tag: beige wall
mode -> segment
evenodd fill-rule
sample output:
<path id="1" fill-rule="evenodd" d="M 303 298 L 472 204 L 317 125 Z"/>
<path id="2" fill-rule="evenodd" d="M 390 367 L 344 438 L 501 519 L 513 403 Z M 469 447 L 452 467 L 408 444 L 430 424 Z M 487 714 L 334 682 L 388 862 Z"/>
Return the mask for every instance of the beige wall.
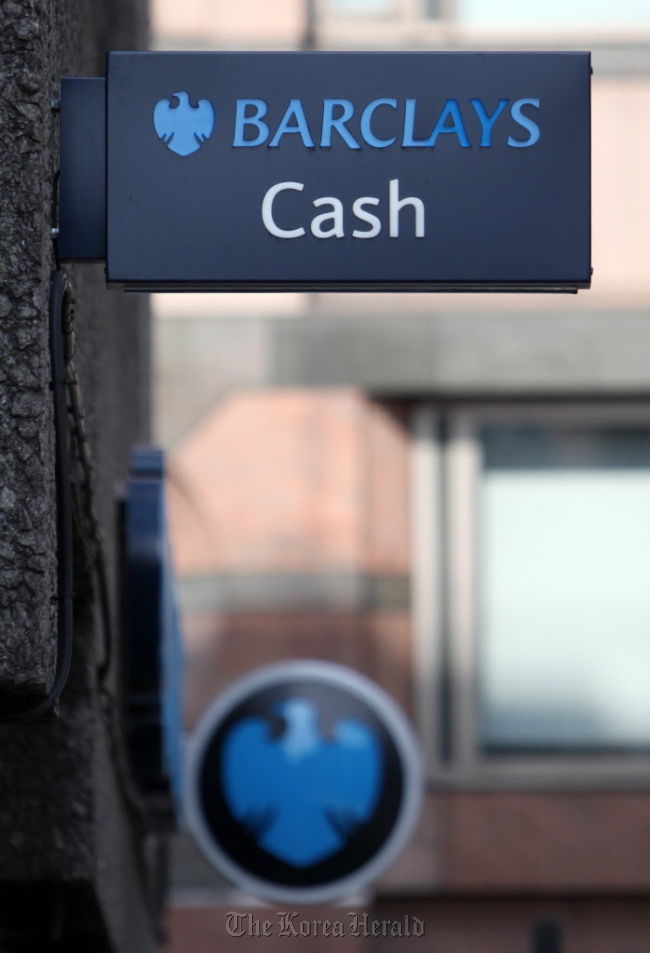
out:
<path id="1" fill-rule="evenodd" d="M 648 112 L 650 97 L 650 76 L 595 78 L 593 89 L 593 244 L 594 288 L 599 294 L 618 295 L 623 300 L 631 296 L 650 296 L 650 180 L 648 161 L 650 153 L 650 116 Z"/>
<path id="2" fill-rule="evenodd" d="M 171 49 L 192 46 L 199 49 L 230 49 L 283 48 L 299 45 L 303 30 L 303 0 L 239 0 L 232 2 L 212 0 L 153 0 L 151 7 L 152 25 L 155 47 Z"/>
<path id="3" fill-rule="evenodd" d="M 408 472 L 406 427 L 393 410 L 370 401 L 356 390 L 310 390 L 246 391 L 225 398 L 177 448 L 171 457 L 172 474 L 171 501 L 172 536 L 178 569 L 182 577 L 222 572 L 306 572 L 363 571 L 381 573 L 405 573 L 408 567 Z"/>

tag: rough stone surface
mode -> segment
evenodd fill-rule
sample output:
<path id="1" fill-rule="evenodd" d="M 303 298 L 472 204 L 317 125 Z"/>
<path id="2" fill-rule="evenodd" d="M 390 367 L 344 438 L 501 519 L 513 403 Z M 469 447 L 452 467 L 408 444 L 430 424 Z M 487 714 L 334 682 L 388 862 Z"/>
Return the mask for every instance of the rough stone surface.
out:
<path id="1" fill-rule="evenodd" d="M 43 697 L 51 686 L 56 660 L 56 609 L 57 571 L 54 445 L 48 335 L 48 303 L 51 274 L 56 265 L 51 236 L 55 176 L 58 159 L 58 116 L 49 108 L 62 75 L 101 75 L 107 48 L 146 48 L 146 0 L 0 0 L 0 465 L 0 700 Z M 95 589 L 80 539 L 76 539 L 74 665 L 56 717 L 44 723 L 22 726 L 0 725 L 0 951 L 72 949 L 148 953 L 155 945 L 147 859 L 151 840 L 134 821 L 116 766 L 125 743 L 119 716 L 111 729 L 98 691 L 96 670 L 102 654 Z M 111 592 L 116 591 L 117 559 L 116 485 L 125 478 L 131 445 L 148 438 L 149 323 L 147 299 L 106 290 L 101 266 L 79 265 L 70 269 L 75 298 L 76 366 L 84 397 L 87 430 L 95 461 L 97 510 L 106 542 Z M 119 644 L 110 688 L 118 694 Z"/>
<path id="2" fill-rule="evenodd" d="M 53 61 L 55 57 L 49 12 L 43 3 L 8 1 L 2 5 L 0 16 L 0 137 L 3 159 L 0 165 L 0 354 L 0 477 L 2 516 L 0 532 L 0 692 L 44 693 L 53 674 L 54 654 L 56 563 L 54 541 L 54 516 L 53 453 L 47 339 L 48 278 L 52 260 L 49 233 L 53 175 L 55 166 L 54 135 L 49 104 L 54 89 Z"/>

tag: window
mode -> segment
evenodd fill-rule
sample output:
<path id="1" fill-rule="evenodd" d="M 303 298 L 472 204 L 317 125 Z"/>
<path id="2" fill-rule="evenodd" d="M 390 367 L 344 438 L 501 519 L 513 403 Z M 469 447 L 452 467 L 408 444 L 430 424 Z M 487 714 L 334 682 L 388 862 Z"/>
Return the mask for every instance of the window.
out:
<path id="1" fill-rule="evenodd" d="M 524 27 L 548 26 L 557 27 L 562 25 L 575 26 L 601 26 L 618 27 L 648 23 L 650 19 L 650 8 L 646 0 L 617 0 L 616 4 L 608 0 L 557 0 L 546 0 L 542 3 L 527 3 L 520 0 L 457 0 L 458 18 L 460 22 L 477 26 Z"/>
<path id="2" fill-rule="evenodd" d="M 422 669 L 421 715 L 435 770 L 472 773 L 563 772 L 610 769 L 619 774 L 647 762 L 650 741 L 650 412 L 603 409 L 510 410 L 485 408 L 442 415 L 426 407 L 418 412 L 416 424 L 416 609 Z"/>
<path id="3" fill-rule="evenodd" d="M 441 19 L 450 8 L 450 0 L 322 0 L 322 12 L 332 17 L 352 17 L 399 18 L 406 21 L 437 20 Z"/>
<path id="4" fill-rule="evenodd" d="M 443 7 L 446 0 L 423 0 L 423 14 L 426 19 L 438 19 L 442 17 L 444 12 Z"/>
<path id="5" fill-rule="evenodd" d="M 368 16 L 379 16 L 394 15 L 397 11 L 398 3 L 394 0 L 327 0 L 327 8 L 329 13 L 333 15 Z"/>

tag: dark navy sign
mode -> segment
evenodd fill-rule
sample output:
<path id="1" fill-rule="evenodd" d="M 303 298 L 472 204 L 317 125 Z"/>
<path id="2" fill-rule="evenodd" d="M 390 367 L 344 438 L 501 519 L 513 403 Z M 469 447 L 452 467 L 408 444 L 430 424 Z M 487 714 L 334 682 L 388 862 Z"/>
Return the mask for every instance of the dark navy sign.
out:
<path id="1" fill-rule="evenodd" d="M 346 54 L 110 53 L 107 86 L 107 272 L 109 282 L 150 289 L 275 290 L 291 288 L 419 290 L 470 289 L 573 290 L 590 284 L 590 67 L 587 53 L 392 53 Z"/>
<path id="2" fill-rule="evenodd" d="M 406 721 L 387 695 L 362 676 L 341 666 L 320 662 L 294 662 L 259 670 L 234 686 L 206 714 L 193 741 L 189 760 L 188 807 L 191 827 L 206 856 L 246 891 L 273 899 L 300 902 L 318 902 L 346 895 L 368 883 L 394 858 L 410 832 L 417 813 L 421 784 L 419 757 Z"/>
<path id="3" fill-rule="evenodd" d="M 162 450 L 142 446 L 134 449 L 126 487 L 123 528 L 125 567 L 124 579 L 126 612 L 124 622 L 126 637 L 123 651 L 127 676 L 125 707 L 129 726 L 129 739 L 135 775 L 142 794 L 148 800 L 160 823 L 172 826 L 181 811 L 182 783 L 181 719 L 183 666 L 180 628 L 174 585 L 174 575 L 169 544 L 166 508 L 164 460 Z"/>

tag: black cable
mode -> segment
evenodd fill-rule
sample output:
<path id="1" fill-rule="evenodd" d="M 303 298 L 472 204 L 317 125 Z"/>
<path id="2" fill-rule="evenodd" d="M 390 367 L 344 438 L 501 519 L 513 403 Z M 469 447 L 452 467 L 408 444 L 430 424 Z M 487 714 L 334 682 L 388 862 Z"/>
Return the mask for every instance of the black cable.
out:
<path id="1" fill-rule="evenodd" d="M 103 658 L 97 668 L 98 679 L 102 685 L 106 680 L 112 663 L 112 629 L 108 574 L 103 533 L 95 508 L 95 475 L 93 459 L 86 432 L 82 396 L 74 362 L 75 340 L 72 308 L 64 315 L 63 328 L 63 339 L 66 383 L 68 391 L 70 417 L 73 425 L 71 431 L 75 460 L 79 470 L 75 470 L 75 479 L 80 476 L 79 497 L 77 510 L 79 534 L 86 547 L 93 565 L 98 594 L 103 640 Z"/>
<path id="2" fill-rule="evenodd" d="M 59 214 L 59 194 L 60 170 L 56 170 L 53 181 L 53 189 L 51 203 L 51 212 L 50 221 L 54 224 L 52 233 L 53 243 L 53 251 L 57 270 L 61 270 L 59 255 L 58 230 Z"/>
<path id="3" fill-rule="evenodd" d="M 55 441 L 55 467 L 57 510 L 57 612 L 58 616 L 56 669 L 53 684 L 47 696 L 37 703 L 26 706 L 22 703 L 3 699 L 0 709 L 0 723 L 25 723 L 41 718 L 53 708 L 65 687 L 71 667 L 73 632 L 73 569 L 72 502 L 68 461 L 67 434 L 67 401 L 62 327 L 66 316 L 72 305 L 72 291 L 69 277 L 64 270 L 59 269 L 53 273 L 49 304 L 50 344 Z"/>

